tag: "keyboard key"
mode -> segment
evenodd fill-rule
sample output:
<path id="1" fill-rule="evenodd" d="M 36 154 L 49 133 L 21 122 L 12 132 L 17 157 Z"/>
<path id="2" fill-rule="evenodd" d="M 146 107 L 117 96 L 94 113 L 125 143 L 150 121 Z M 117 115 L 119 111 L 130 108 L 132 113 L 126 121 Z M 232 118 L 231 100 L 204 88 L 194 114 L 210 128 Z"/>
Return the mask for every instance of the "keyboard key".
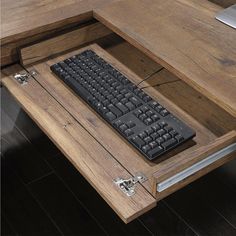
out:
<path id="1" fill-rule="evenodd" d="M 143 114 L 141 110 L 137 110 L 132 113 L 137 117 L 138 117 L 142 114 Z"/>
<path id="2" fill-rule="evenodd" d="M 123 132 L 128 129 L 128 126 L 125 124 L 123 124 L 118 128 Z"/>
<path id="3" fill-rule="evenodd" d="M 164 149 L 167 149 L 173 146 L 178 143 L 176 139 L 172 138 L 171 139 L 161 144 Z"/>
<path id="4" fill-rule="evenodd" d="M 169 133 L 169 132 L 173 130 L 174 129 L 170 126 L 166 126 L 164 129 Z"/>
<path id="5" fill-rule="evenodd" d="M 117 127 L 121 126 L 123 123 L 121 120 L 116 120 L 118 121 L 114 122 L 114 125 Z"/>
<path id="6" fill-rule="evenodd" d="M 149 143 L 149 144 L 151 148 L 156 148 L 154 147 L 158 146 L 157 142 L 153 141 Z"/>
<path id="7" fill-rule="evenodd" d="M 168 115 L 170 113 L 165 109 L 161 111 L 160 114 L 164 117 Z"/>
<path id="8" fill-rule="evenodd" d="M 158 121 L 160 119 L 158 115 L 155 114 L 151 116 L 152 120 L 154 121 Z"/>
<path id="9" fill-rule="evenodd" d="M 157 139 L 160 135 L 159 134 L 155 132 L 156 133 L 154 133 L 150 135 L 153 140 Z"/>
<path id="10" fill-rule="evenodd" d="M 165 140 L 161 137 L 160 137 L 156 139 L 156 141 L 159 145 L 163 143 L 164 141 Z"/>
<path id="11" fill-rule="evenodd" d="M 167 132 L 163 129 L 161 129 L 158 131 L 156 132 L 161 136 L 162 136 Z"/>
<path id="12" fill-rule="evenodd" d="M 145 114 L 143 114 L 139 116 L 139 118 L 142 122 L 143 121 L 147 118 L 147 115 Z"/>
<path id="13" fill-rule="evenodd" d="M 108 109 L 118 117 L 120 117 L 122 114 L 122 112 L 112 104 L 109 104 L 108 107 Z"/>
<path id="14" fill-rule="evenodd" d="M 139 147 L 140 149 L 144 144 L 145 146 L 145 143 L 140 137 L 136 136 L 135 137 L 131 139 L 131 142 L 135 144 L 135 146 Z"/>
<path id="15" fill-rule="evenodd" d="M 129 98 L 129 100 L 137 107 L 141 105 L 142 104 L 137 98 L 133 97 Z"/>
<path id="16" fill-rule="evenodd" d="M 147 134 L 148 135 L 152 134 L 154 132 L 152 128 L 151 127 L 145 130 L 145 131 Z"/>
<path id="17" fill-rule="evenodd" d="M 145 132 L 141 132 L 139 135 L 140 138 L 143 139 L 148 136 L 147 135 Z"/>
<path id="18" fill-rule="evenodd" d="M 154 112 L 150 110 L 146 112 L 146 115 L 150 117 L 155 114 L 154 113 Z"/>
<path id="19" fill-rule="evenodd" d="M 145 113 L 150 110 L 149 109 L 147 106 L 146 106 L 144 106 L 140 108 L 144 114 Z"/>
<path id="20" fill-rule="evenodd" d="M 152 141 L 152 138 L 148 136 L 149 137 L 144 138 L 144 140 L 147 144 Z"/>
<path id="21" fill-rule="evenodd" d="M 136 108 L 131 102 L 128 102 L 125 104 L 131 112 L 133 110 Z"/>
<path id="22" fill-rule="evenodd" d="M 109 112 L 105 114 L 105 117 L 110 121 L 114 121 L 112 120 L 116 119 L 116 116 L 111 112 Z"/>
<path id="23" fill-rule="evenodd" d="M 153 123 L 152 119 L 150 118 L 148 118 L 144 120 L 144 123 L 147 125 L 149 125 Z"/>
<path id="24" fill-rule="evenodd" d="M 129 121 L 128 120 L 127 125 L 129 128 L 132 128 L 137 125 L 132 121 Z"/>
<path id="25" fill-rule="evenodd" d="M 180 135 L 176 135 L 175 138 L 178 142 L 180 142 L 184 140 L 184 138 L 179 134 Z"/>
<path id="26" fill-rule="evenodd" d="M 120 102 L 119 101 L 116 105 L 117 108 L 121 110 L 123 114 L 127 113 L 129 111 L 127 107 L 125 106 Z"/>
<path id="27" fill-rule="evenodd" d="M 172 130 L 168 133 L 173 137 L 174 137 L 179 134 L 178 133 L 176 130 Z"/>
<path id="28" fill-rule="evenodd" d="M 142 147 L 142 150 L 146 153 L 152 148 L 148 145 L 146 145 Z"/>
<path id="29" fill-rule="evenodd" d="M 135 133 L 130 129 L 128 129 L 124 131 L 124 134 L 128 137 L 133 134 Z"/>
<path id="30" fill-rule="evenodd" d="M 171 139 L 171 134 L 170 136 L 167 132 L 167 134 L 163 135 L 163 137 L 166 141 L 167 140 Z"/>
<path id="31" fill-rule="evenodd" d="M 156 124 L 152 126 L 152 129 L 155 131 L 157 131 L 161 129 L 161 127 L 157 124 Z"/>
<path id="32" fill-rule="evenodd" d="M 160 127 L 162 128 L 168 125 L 166 122 L 163 121 L 159 123 Z"/>
<path id="33" fill-rule="evenodd" d="M 152 101 L 150 104 L 151 107 L 154 108 L 159 105 L 156 101 Z"/>
<path id="34" fill-rule="evenodd" d="M 156 147 L 150 151 L 149 150 L 148 155 L 152 158 L 153 158 L 157 155 L 160 154 L 163 150 L 164 149 L 160 146 L 158 146 Z"/>

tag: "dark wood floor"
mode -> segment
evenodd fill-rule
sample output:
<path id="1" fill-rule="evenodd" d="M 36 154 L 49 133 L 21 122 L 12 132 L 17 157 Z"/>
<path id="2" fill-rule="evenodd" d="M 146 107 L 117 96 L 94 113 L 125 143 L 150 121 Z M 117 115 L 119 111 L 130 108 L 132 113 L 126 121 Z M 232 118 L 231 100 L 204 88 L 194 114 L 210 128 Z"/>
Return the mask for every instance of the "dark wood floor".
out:
<path id="1" fill-rule="evenodd" d="M 2 102 L 2 121 L 1 154 L 2 208 L 1 213 L 2 235 L 165 235 L 209 235 L 216 236 L 220 235 L 229 236 L 236 235 L 236 161 L 229 163 L 204 177 L 187 187 L 179 191 L 160 202 L 156 208 L 126 226 L 96 192 L 21 109 L 16 120 L 12 118 L 17 106 L 14 102 Z"/>

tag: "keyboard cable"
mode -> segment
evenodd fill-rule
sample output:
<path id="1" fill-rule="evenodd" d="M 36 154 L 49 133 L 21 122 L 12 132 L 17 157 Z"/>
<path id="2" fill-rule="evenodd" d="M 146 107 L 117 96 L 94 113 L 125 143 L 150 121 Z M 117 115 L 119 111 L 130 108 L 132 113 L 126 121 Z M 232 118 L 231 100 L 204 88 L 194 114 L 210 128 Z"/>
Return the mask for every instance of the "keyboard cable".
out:
<path id="1" fill-rule="evenodd" d="M 147 76 L 142 80 L 135 85 L 138 86 L 142 83 L 147 80 L 154 75 L 159 72 L 163 70 L 165 68 L 163 67 L 155 71 Z"/>
<path id="2" fill-rule="evenodd" d="M 140 90 L 141 90 L 152 87 L 159 87 L 159 86 L 167 84 L 172 83 L 179 81 L 180 81 L 180 79 L 176 79 L 176 80 L 169 81 L 159 84 L 145 86 L 140 88 Z"/>

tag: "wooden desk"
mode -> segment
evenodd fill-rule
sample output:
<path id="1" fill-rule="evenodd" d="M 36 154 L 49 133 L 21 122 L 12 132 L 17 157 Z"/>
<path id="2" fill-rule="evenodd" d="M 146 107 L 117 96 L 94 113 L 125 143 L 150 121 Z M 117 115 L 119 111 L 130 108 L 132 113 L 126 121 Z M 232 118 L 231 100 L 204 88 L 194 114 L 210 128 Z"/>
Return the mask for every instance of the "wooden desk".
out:
<path id="1" fill-rule="evenodd" d="M 92 19 L 92 12 L 93 8 L 102 6 L 116 0 L 49 0 L 42 1 L 32 0 L 26 0 L 22 1 L 18 0 L 1 0 L 2 14 L 1 24 L 2 28 L 1 33 L 1 46 L 2 52 L 1 61 L 1 65 L 5 65 L 17 61 L 17 48 L 23 45 L 26 45 L 33 42 L 47 38 L 63 30 L 82 23 Z"/>
<path id="2" fill-rule="evenodd" d="M 9 66 L 2 71 L 2 83 L 18 101 L 24 109 L 70 161 L 126 223 L 141 215 L 156 205 L 160 200 L 234 158 L 236 151 L 236 119 L 198 92 L 166 70 L 162 70 L 151 78 L 155 80 L 155 85 L 162 81 L 160 89 L 149 86 L 149 80 L 142 83 L 146 92 L 196 131 L 196 137 L 178 148 L 166 154 L 162 158 L 152 162 L 148 161 L 117 133 L 82 100 L 50 71 L 50 66 L 69 57 L 89 48 L 109 62 L 136 84 L 142 81 L 145 75 L 149 75 L 161 67 L 155 61 L 159 61 L 192 86 L 198 88 L 202 93 L 207 87 L 204 81 L 209 85 L 208 97 L 212 91 L 216 91 L 221 100 L 223 95 L 228 96 L 226 92 L 221 96 L 220 92 L 225 92 L 223 88 L 217 88 L 212 81 L 215 71 L 205 65 L 212 65 L 221 75 L 225 76 L 225 80 L 217 77 L 220 86 L 227 80 L 228 93 L 234 89 L 229 86 L 234 86 L 233 76 L 231 81 L 228 76 L 235 73 L 233 68 L 234 56 L 223 54 L 225 61 L 216 63 L 208 54 L 221 59 L 221 49 L 217 40 L 201 39 L 203 32 L 208 33 L 210 39 L 218 33 L 201 26 L 210 18 L 204 15 L 204 22 L 196 19 L 187 24 L 181 15 L 181 11 L 174 13 L 175 9 L 167 12 L 163 5 L 170 3 L 170 1 L 156 5 L 154 1 L 145 0 L 154 6 L 146 11 L 143 0 L 120 1 L 115 9 L 112 2 L 102 10 L 95 11 L 95 15 L 103 20 L 110 26 L 109 21 L 97 14 L 107 15 L 107 19 L 112 19 L 112 28 L 132 42 L 155 60 L 154 62 L 148 57 L 128 43 L 120 42 L 120 38 L 114 35 L 113 42 L 110 37 L 100 39 L 105 35 L 97 33 L 104 30 L 95 25 L 90 35 L 87 30 L 78 29 L 34 44 L 21 49 L 22 65 Z M 146 177 L 145 181 L 135 184 L 135 194 L 129 197 L 121 191 L 131 186 L 118 188 L 114 181 L 118 178 L 128 179 L 129 184 L 132 177 L 136 176 L 141 173 Z M 109 47 L 105 50 L 95 44 L 84 48 L 74 49 L 82 45 L 75 45 L 79 37 L 88 39 L 92 34 L 96 34 L 98 43 L 104 40 Z M 174 7 L 195 12 L 198 8 L 187 1 L 182 0 L 176 2 Z M 197 7 L 210 16 L 218 7 L 202 1 Z M 28 81 L 20 84 L 15 77 L 15 73 L 22 73 L 28 77 Z M 179 18 L 179 22 L 170 22 L 170 14 L 176 14 Z M 125 7 L 134 7 L 130 18 Z M 120 14 L 131 25 L 126 25 L 118 15 Z M 192 31 L 192 24 L 198 27 L 199 32 Z M 25 39 L 34 40 L 37 35 L 33 35 Z M 230 41 L 236 35 L 228 33 Z M 135 12 L 143 15 L 142 22 Z M 210 21 L 209 26 L 213 27 L 214 23 Z M 144 27 L 143 23 L 148 23 L 148 27 Z M 204 9 L 204 4 L 211 8 Z M 132 2 L 141 4 L 133 6 Z M 167 96 L 166 90 L 172 95 Z M 40 36 L 49 33 L 45 31 Z M 182 38 L 180 32 L 186 35 Z M 199 51 L 194 50 L 198 45 Z"/>
<path id="3" fill-rule="evenodd" d="M 214 16 L 221 8 L 207 1 L 191 0 L 193 1 L 181 0 L 174 1 L 170 0 L 163 1 L 159 0 L 121 0 L 95 10 L 94 17 L 103 23 L 149 56 L 216 103 L 236 117 L 236 31 L 229 27 L 215 20 Z"/>

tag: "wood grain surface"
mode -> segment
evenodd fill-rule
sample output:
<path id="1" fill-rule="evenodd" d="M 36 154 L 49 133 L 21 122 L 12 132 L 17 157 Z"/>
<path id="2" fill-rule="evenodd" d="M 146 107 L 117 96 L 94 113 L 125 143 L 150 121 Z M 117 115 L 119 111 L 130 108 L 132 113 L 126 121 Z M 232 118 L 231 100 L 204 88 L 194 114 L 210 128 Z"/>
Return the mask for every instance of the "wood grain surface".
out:
<path id="1" fill-rule="evenodd" d="M 109 126 L 92 110 L 72 91 L 53 75 L 49 70 L 49 66 L 55 63 L 78 53 L 88 48 L 93 49 L 96 53 L 104 58 L 130 78 L 134 83 L 138 83 L 141 79 L 121 63 L 96 45 L 94 45 L 72 52 L 48 61 L 36 64 L 27 68 L 29 71 L 33 69 L 37 71 L 38 75 L 34 77 L 55 99 L 61 103 L 90 134 L 97 139 L 104 148 L 113 154 L 116 159 L 125 166 L 130 173 L 134 174 L 138 172 L 143 172 L 150 179 L 142 184 L 150 193 L 152 190 L 152 175 L 162 167 L 166 163 L 177 163 L 196 152 L 200 147 L 210 142 L 214 142 L 216 137 L 210 130 L 188 115 L 158 92 L 156 89 L 150 87 L 145 90 L 153 97 L 188 124 L 198 133 L 194 140 L 171 152 L 163 156 L 163 158 L 154 162 L 148 161 Z M 148 85 L 147 83 L 143 82 L 143 86 Z"/>
<path id="2" fill-rule="evenodd" d="M 236 85 L 236 31 L 216 20 L 214 15 L 222 8 L 205 0 L 194 0 L 190 1 L 184 0 L 173 1 L 169 0 L 165 1 L 157 0 L 127 0 L 116 2 L 94 10 L 94 17 L 152 58 L 173 73 L 219 105 L 231 114 L 236 117 L 236 95 L 235 91 Z"/>
<path id="3" fill-rule="evenodd" d="M 64 34 L 57 36 L 51 38 L 38 43 L 34 44 L 30 46 L 24 47 L 20 50 L 21 64 L 26 65 L 31 64 L 44 59 L 48 57 L 52 57 L 56 54 L 60 54 L 67 50 L 70 50 L 77 47 L 81 46 L 81 45 L 95 40 L 106 36 L 112 33 L 108 28 L 101 24 L 102 23 L 96 22 L 98 23 L 89 24 Z"/>
<path id="4" fill-rule="evenodd" d="M 17 51 L 19 47 L 28 45 L 43 39 L 47 39 L 56 35 L 63 33 L 64 30 L 68 30 L 89 21 L 93 20 L 92 13 L 93 8 L 102 6 L 116 0 L 46 0 L 42 1 L 32 0 L 1 0 L 1 31 L 0 40 L 2 53 L 1 58 L 1 67 L 9 64 L 16 63 L 19 59 Z"/>
<path id="5" fill-rule="evenodd" d="M 1 0 L 2 15 L 2 19 L 1 26 L 2 24 L 1 37 L 1 44 L 4 44 L 16 41 L 17 40 L 47 31 L 50 31 L 54 29 L 59 28 L 72 23 L 78 23 L 92 19 L 92 12 L 93 8 L 98 7 L 111 2 L 113 0 L 46 0 L 42 1 L 32 0 Z"/>
<path id="6" fill-rule="evenodd" d="M 21 67 L 16 65 L 3 70 L 2 79 L 3 84 L 8 88 L 10 92 L 22 106 L 24 109 L 37 124 L 49 137 L 78 170 L 106 201 L 121 218 L 126 223 L 127 223 L 155 206 L 157 201 L 138 183 L 135 196 L 127 197 L 112 181 L 118 177 L 127 178 L 131 177 L 130 173 L 121 165 L 115 160 L 113 156 L 102 147 L 73 117 L 49 94 L 40 85 L 37 81 L 31 78 L 27 85 L 22 86 L 12 77 L 16 72 L 23 71 Z"/>

